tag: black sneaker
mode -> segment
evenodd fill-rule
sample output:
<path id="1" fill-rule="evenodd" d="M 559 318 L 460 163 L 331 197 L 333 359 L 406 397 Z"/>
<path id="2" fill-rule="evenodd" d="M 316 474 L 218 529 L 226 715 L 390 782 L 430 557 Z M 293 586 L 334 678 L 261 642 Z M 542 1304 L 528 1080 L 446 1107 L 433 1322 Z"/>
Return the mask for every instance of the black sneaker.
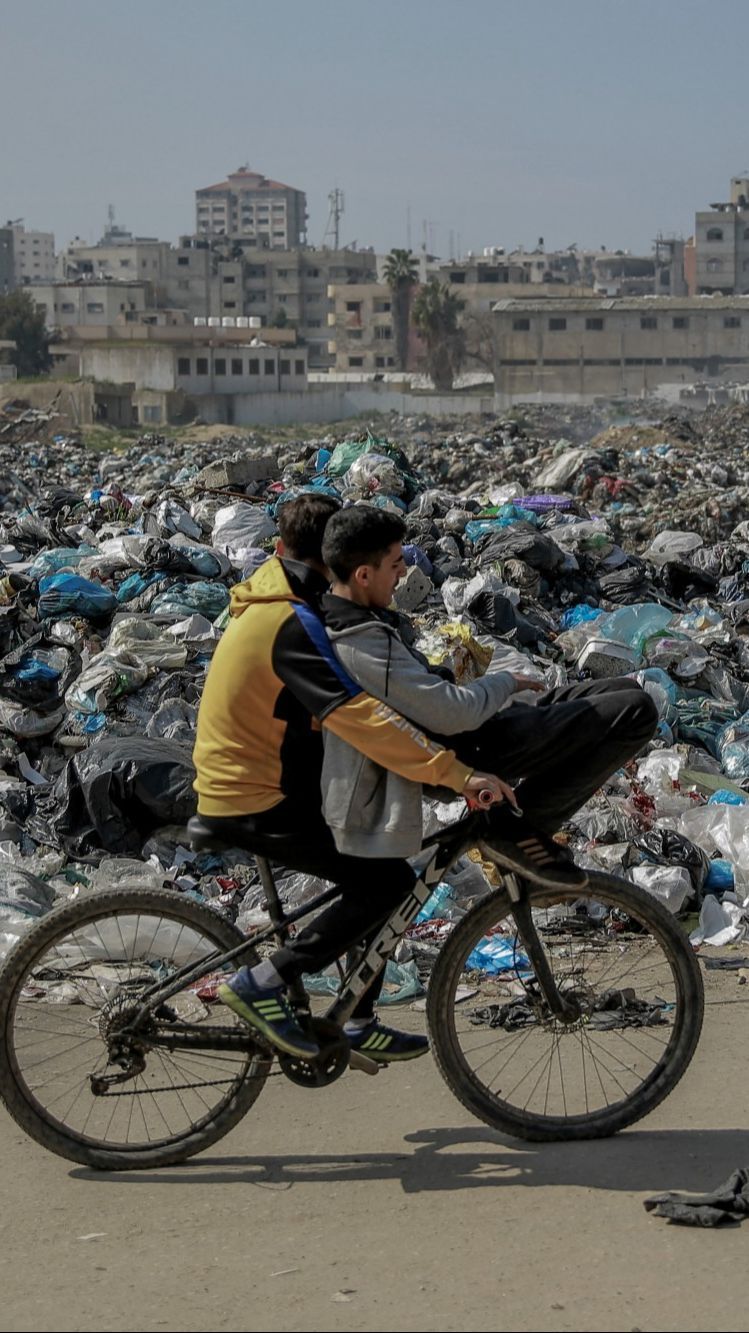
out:
<path id="1" fill-rule="evenodd" d="M 549 836 L 533 826 L 525 817 L 511 816 L 508 811 L 502 810 L 487 816 L 486 836 L 478 843 L 481 853 L 502 868 L 516 872 L 524 878 L 545 886 L 580 889 L 588 884 L 587 872 L 575 864 L 566 848 L 562 847 Z"/>

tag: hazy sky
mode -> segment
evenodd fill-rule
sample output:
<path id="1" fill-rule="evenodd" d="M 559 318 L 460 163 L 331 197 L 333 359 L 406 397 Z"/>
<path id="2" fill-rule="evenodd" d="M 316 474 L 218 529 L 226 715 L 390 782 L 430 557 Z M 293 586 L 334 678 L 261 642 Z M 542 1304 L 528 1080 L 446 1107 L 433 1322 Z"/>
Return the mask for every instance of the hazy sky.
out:
<path id="1" fill-rule="evenodd" d="M 425 218 L 437 253 L 480 248 L 489 244 L 533 246 L 541 234 L 549 248 L 571 244 L 648 249 L 657 231 L 691 233 L 695 209 L 728 196 L 729 177 L 748 167 L 746 68 L 749 51 L 748 0 L 462 0 L 120 0 L 6 0 L 0 22 L 2 124 L 0 219 L 24 216 L 27 226 L 54 230 L 58 249 L 76 234 L 98 240 L 111 202 L 119 222 L 139 234 L 173 240 L 194 228 L 194 189 L 220 180 L 242 163 L 308 192 L 310 241 L 321 243 L 327 222 L 327 193 L 337 184 L 346 192 L 342 239 L 385 249 L 407 243 L 410 208 L 412 245 L 420 245 Z"/>

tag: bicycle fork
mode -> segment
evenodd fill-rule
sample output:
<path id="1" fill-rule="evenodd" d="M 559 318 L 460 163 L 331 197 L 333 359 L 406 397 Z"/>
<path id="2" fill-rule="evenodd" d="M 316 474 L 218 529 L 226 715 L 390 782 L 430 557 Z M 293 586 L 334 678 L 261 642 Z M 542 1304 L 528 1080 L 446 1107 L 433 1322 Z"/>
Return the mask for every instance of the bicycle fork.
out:
<path id="1" fill-rule="evenodd" d="M 525 886 L 514 873 L 505 873 L 503 879 L 512 904 L 512 912 L 524 949 L 533 968 L 536 982 L 553 1016 L 566 1026 L 577 1021 L 580 1015 L 580 1006 L 576 1001 L 567 999 L 560 993 L 547 957 L 533 921 L 531 906 Z"/>

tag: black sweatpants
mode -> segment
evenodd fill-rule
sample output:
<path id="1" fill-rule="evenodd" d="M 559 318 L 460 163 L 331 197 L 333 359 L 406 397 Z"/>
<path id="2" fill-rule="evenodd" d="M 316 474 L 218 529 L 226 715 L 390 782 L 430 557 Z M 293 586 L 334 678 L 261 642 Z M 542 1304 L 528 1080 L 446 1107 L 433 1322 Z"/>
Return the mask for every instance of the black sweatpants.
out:
<path id="1" fill-rule="evenodd" d="M 318 792 L 311 793 L 309 806 L 302 806 L 287 799 L 264 814 L 222 818 L 202 817 L 204 823 L 214 829 L 221 838 L 297 870 L 342 886 L 342 897 L 325 907 L 310 925 L 300 930 L 290 943 L 272 955 L 271 961 L 285 981 L 323 969 L 354 947 L 371 940 L 394 909 L 408 896 L 417 876 L 405 860 L 393 858 L 366 859 L 340 854 L 319 809 L 311 808 Z M 384 980 L 384 969 L 360 999 L 351 1017 L 371 1016 Z"/>
<path id="2" fill-rule="evenodd" d="M 654 736 L 659 715 L 653 701 L 637 682 L 622 677 L 557 687 L 539 696 L 536 706 L 519 703 L 512 704 L 475 731 L 435 739 L 455 751 L 459 759 L 481 771 L 493 774 L 514 785 L 519 805 L 532 823 L 551 834 L 584 804 L 612 773 L 634 756 Z"/>

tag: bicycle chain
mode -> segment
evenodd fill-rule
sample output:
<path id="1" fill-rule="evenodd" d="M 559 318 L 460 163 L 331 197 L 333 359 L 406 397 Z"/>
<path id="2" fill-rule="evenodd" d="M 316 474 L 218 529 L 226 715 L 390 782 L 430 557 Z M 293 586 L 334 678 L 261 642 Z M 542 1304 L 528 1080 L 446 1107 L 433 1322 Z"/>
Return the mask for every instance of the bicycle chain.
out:
<path id="1" fill-rule="evenodd" d="M 185 1090 L 193 1090 L 197 1088 L 230 1085 L 238 1081 L 234 1079 L 222 1079 L 212 1081 L 185 1083 L 180 1085 L 174 1084 L 161 1087 L 107 1092 L 98 1094 L 101 1097 L 121 1097 L 139 1095 L 150 1095 L 162 1092 L 173 1092 Z M 276 1070 L 264 1075 L 248 1075 L 244 1082 L 253 1079 L 283 1076 L 283 1070 Z"/>

